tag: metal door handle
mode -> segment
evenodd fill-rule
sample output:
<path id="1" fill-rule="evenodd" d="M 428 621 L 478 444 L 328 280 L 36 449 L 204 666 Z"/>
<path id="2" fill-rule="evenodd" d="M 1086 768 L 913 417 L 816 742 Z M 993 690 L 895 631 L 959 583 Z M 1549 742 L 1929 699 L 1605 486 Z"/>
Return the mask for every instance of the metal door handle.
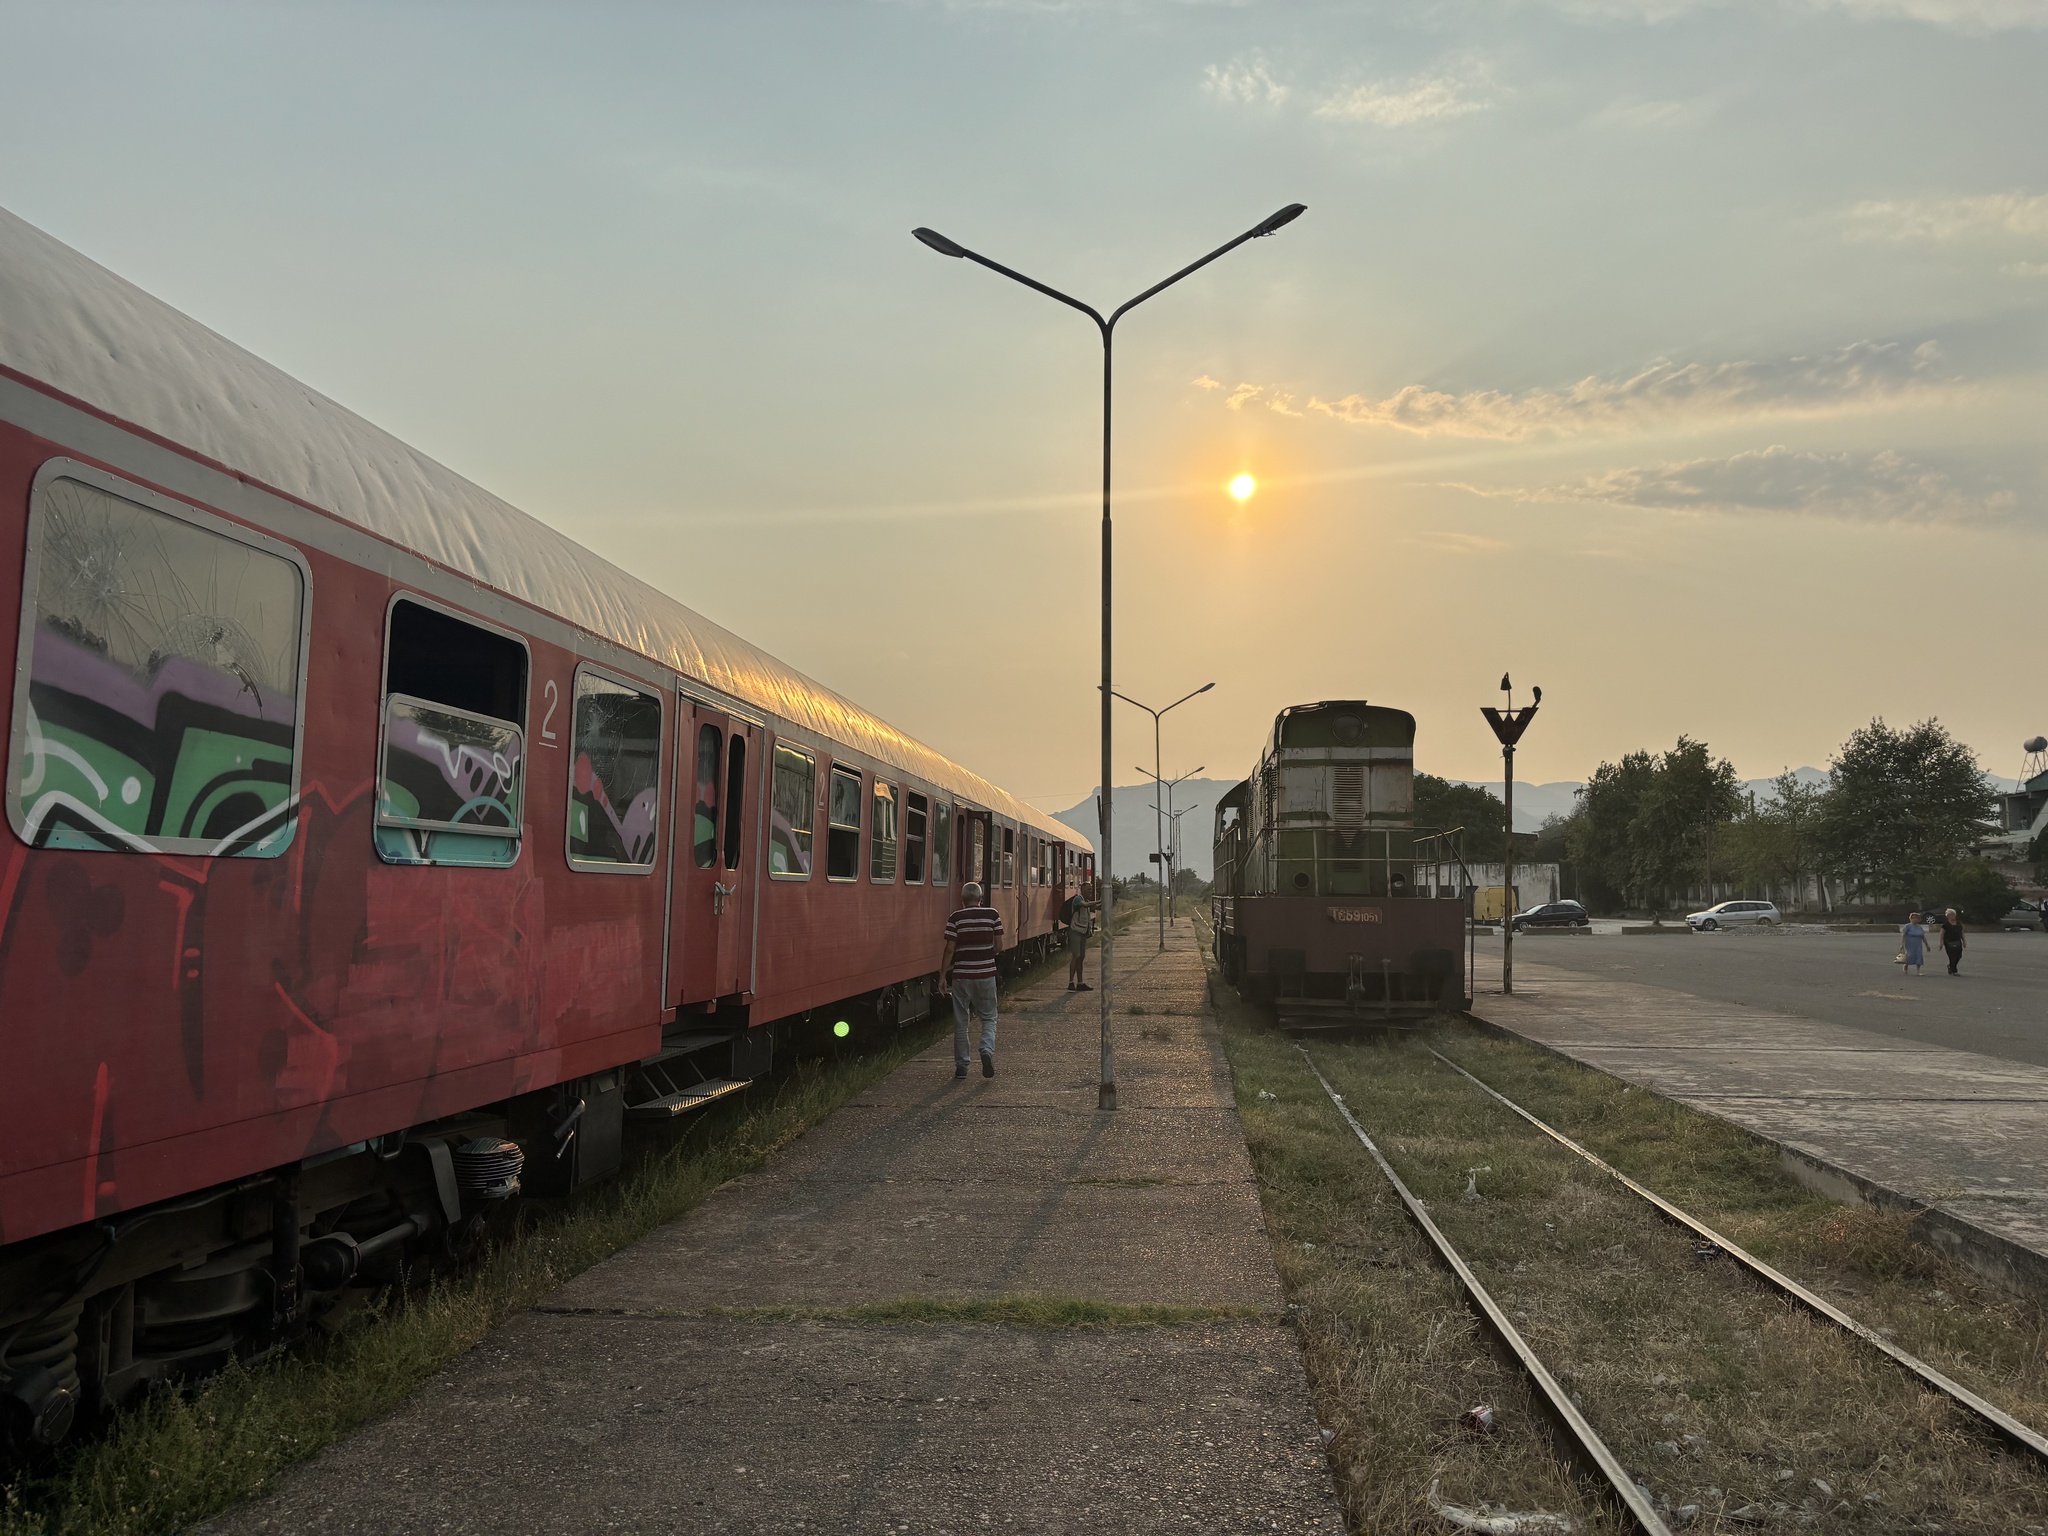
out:
<path id="1" fill-rule="evenodd" d="M 715 880 L 712 889 L 712 915 L 722 915 L 725 909 L 726 899 L 737 892 L 737 883 L 729 886 Z"/>

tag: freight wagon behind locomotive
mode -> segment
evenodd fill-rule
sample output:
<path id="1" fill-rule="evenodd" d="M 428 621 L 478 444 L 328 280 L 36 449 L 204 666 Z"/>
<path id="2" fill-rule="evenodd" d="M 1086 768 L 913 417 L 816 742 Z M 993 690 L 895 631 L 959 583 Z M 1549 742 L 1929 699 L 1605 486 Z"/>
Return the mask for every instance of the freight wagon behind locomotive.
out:
<path id="1" fill-rule="evenodd" d="M 1413 822 L 1413 715 L 1358 700 L 1293 706 L 1281 712 L 1253 773 L 1223 796 L 1216 809 L 1214 910 L 1217 954 L 1227 980 L 1249 999 L 1273 1005 L 1284 1023 L 1348 1025 L 1360 1020 L 1413 1018 L 1470 1003 L 1464 952 L 1467 898 L 1461 890 L 1416 885 L 1418 831 Z M 1426 852 L 1423 868 L 1441 863 L 1441 845 Z"/>

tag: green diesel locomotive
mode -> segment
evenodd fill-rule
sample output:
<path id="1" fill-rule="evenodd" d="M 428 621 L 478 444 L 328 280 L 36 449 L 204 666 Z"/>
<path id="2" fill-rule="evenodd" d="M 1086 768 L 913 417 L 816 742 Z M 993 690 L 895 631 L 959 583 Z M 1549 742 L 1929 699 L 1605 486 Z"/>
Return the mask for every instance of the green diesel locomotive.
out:
<path id="1" fill-rule="evenodd" d="M 1223 796 L 1216 811 L 1214 907 L 1216 950 L 1226 978 L 1247 998 L 1272 1005 L 1290 1023 L 1418 1016 L 1470 1004 L 1466 944 L 1469 895 L 1462 886 L 1417 884 L 1418 868 L 1428 876 L 1452 862 L 1442 837 L 1414 825 L 1413 715 L 1360 700 L 1297 705 L 1281 711 L 1252 774 Z"/>

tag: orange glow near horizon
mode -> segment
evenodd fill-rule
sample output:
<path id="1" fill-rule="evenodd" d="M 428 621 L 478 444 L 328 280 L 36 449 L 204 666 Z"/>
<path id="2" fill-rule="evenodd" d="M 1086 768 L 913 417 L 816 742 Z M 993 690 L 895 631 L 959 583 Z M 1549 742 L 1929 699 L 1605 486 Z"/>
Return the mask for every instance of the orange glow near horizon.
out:
<path id="1" fill-rule="evenodd" d="M 1229 494 L 1241 504 L 1247 501 L 1257 489 L 1257 483 L 1253 476 L 1248 473 L 1240 473 L 1228 485 Z"/>

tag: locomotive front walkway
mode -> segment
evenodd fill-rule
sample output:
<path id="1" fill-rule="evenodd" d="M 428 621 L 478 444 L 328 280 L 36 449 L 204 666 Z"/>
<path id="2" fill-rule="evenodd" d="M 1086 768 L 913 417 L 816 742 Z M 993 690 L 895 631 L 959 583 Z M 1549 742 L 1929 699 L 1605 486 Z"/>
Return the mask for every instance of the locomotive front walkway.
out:
<path id="1" fill-rule="evenodd" d="M 1778 1146 L 1788 1168 L 1808 1182 L 1842 1198 L 1901 1196 L 1930 1208 L 1930 1234 L 1985 1272 L 2036 1285 L 2048 1280 L 2048 1068 L 1798 1015 L 1518 958 L 1516 995 L 1503 998 L 1483 969 L 1474 1015 L 1595 1068 L 1734 1123 Z M 1957 984 L 1933 975 L 1922 981 L 1880 976 L 1869 994 L 1879 1005 Z"/>
<path id="2" fill-rule="evenodd" d="M 1183 923 L 1162 956 L 1150 931 L 1124 937 L 1117 970 L 1121 1111 L 1097 1112 L 1098 993 L 1066 994 L 1063 969 L 1004 999 L 998 1078 L 954 1081 L 949 1038 L 831 1117 L 762 1171 L 725 1187 L 691 1214 L 586 1273 L 451 1366 L 402 1410 L 328 1451 L 213 1529 L 232 1533 L 785 1532 L 1341 1532 L 1299 1354 L 1282 1318 L 1281 1293 L 1191 930 Z M 1022 1295 L 1255 1312 L 1159 1327 L 1049 1328 L 866 1321 L 844 1309 L 914 1297 L 973 1303 Z"/>

